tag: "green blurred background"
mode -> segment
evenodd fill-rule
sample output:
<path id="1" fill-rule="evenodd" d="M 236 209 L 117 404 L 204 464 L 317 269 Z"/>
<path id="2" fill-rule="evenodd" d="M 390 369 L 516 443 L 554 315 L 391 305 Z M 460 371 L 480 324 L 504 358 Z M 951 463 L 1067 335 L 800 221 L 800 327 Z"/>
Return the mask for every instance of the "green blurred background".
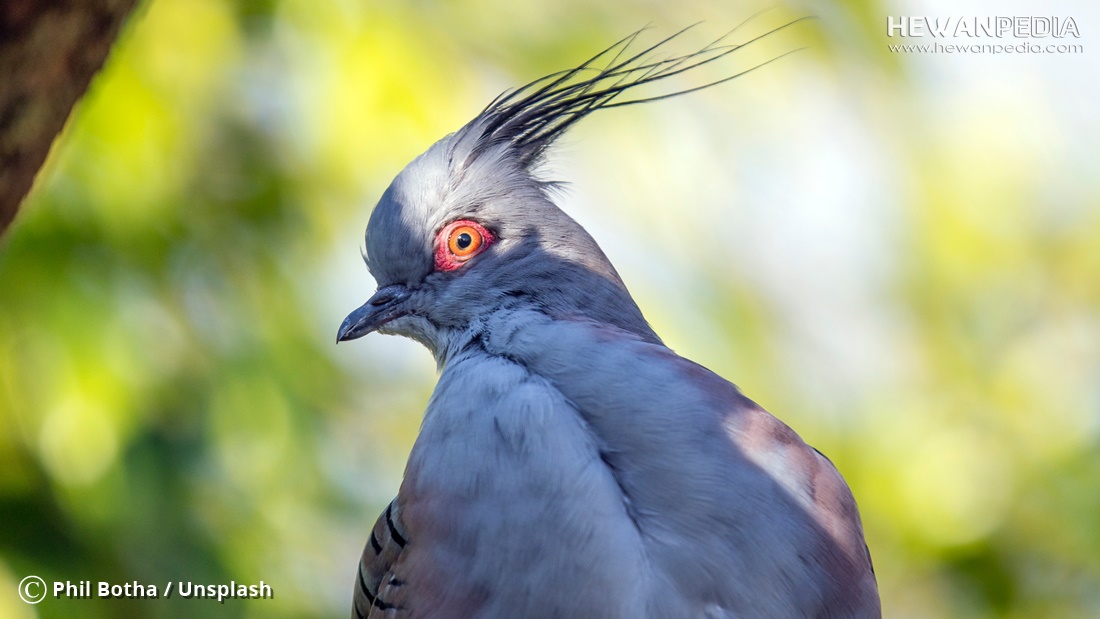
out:
<path id="1" fill-rule="evenodd" d="M 346 617 L 356 561 L 375 516 L 394 493 L 436 374 L 430 355 L 412 341 L 375 336 L 336 348 L 335 328 L 374 288 L 358 254 L 370 207 L 403 164 L 470 118 L 500 90 L 568 66 L 647 23 L 656 37 L 705 19 L 678 47 L 685 50 L 745 20 L 763 5 L 728 1 L 600 1 L 151 0 L 139 9 L 54 150 L 16 224 L 0 243 L 0 617 Z M 851 2 L 782 5 L 745 26 L 745 37 L 800 14 L 818 16 L 696 80 L 735 71 L 797 46 L 810 48 L 721 87 L 656 104 L 604 112 L 579 125 L 553 156 L 545 175 L 572 182 L 559 203 L 599 239 L 657 330 L 673 348 L 725 375 L 834 459 L 859 499 L 888 617 L 1100 617 L 1100 88 L 1093 36 L 1100 10 L 1088 3 Z M 1034 15 L 1074 16 L 1084 55 L 890 54 L 887 15 Z M 47 600 L 34 607 L 19 602 L 15 586 L 28 573 L 52 580 L 258 582 L 273 586 L 275 600 Z"/>

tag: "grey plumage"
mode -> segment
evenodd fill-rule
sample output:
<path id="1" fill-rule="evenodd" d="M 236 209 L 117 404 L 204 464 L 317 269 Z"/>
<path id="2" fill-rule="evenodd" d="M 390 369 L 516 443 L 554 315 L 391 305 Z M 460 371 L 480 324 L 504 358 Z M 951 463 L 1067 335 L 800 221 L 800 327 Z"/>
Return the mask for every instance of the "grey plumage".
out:
<path id="1" fill-rule="evenodd" d="M 575 69 L 555 74 L 501 96 L 465 127 L 439 141 L 405 168 L 386 191 L 369 219 L 365 257 L 380 289 L 342 324 L 338 340 L 352 339 L 375 330 L 412 337 L 432 350 L 442 371 L 396 498 L 378 520 L 364 550 L 355 583 L 352 617 L 435 618 L 617 618 L 880 617 L 877 589 L 854 499 L 839 473 L 828 460 L 722 378 L 670 351 L 650 327 L 611 264 L 587 232 L 552 203 L 548 185 L 533 170 L 552 142 L 575 122 L 595 110 L 684 92 L 625 100 L 622 93 L 722 57 L 738 48 L 717 42 L 696 53 L 653 61 L 648 58 L 670 39 L 624 59 L 634 34 Z"/>

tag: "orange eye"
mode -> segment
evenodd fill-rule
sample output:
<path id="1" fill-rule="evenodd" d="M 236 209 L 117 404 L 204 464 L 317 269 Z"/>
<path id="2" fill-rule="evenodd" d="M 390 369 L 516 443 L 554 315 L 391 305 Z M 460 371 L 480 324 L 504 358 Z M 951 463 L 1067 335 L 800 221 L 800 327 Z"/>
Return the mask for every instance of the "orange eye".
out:
<path id="1" fill-rule="evenodd" d="M 493 234 L 478 222 L 466 219 L 451 222 L 437 233 L 435 248 L 435 266 L 438 271 L 453 271 L 461 267 L 468 261 L 477 255 L 483 252 L 496 240 Z"/>
<path id="2" fill-rule="evenodd" d="M 460 225 L 451 230 L 447 240 L 447 245 L 450 253 L 461 260 L 475 255 L 481 247 L 484 241 L 482 233 L 476 228 L 470 225 Z"/>

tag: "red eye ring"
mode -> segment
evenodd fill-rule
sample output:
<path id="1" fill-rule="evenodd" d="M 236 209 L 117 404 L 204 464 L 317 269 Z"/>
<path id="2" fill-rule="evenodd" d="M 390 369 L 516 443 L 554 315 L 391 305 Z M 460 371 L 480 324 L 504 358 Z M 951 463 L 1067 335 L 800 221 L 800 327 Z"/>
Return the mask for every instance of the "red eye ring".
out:
<path id="1" fill-rule="evenodd" d="M 435 254 L 435 266 L 438 271 L 451 271 L 459 268 L 475 256 L 486 250 L 495 240 L 493 234 L 477 222 L 470 220 L 457 220 L 443 227 L 437 235 Z"/>

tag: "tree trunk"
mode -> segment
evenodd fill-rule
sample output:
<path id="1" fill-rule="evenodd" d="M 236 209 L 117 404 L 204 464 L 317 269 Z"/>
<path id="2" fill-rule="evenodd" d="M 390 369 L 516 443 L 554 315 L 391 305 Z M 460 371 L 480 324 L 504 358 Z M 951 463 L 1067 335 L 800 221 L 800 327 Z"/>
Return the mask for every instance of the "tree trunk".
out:
<path id="1" fill-rule="evenodd" d="M 86 90 L 93 76 L 103 64 L 125 18 L 137 0 L 2 0 L 0 7 L 0 235 L 6 230 L 16 215 L 21 202 L 32 186 L 35 176 L 45 160 L 54 139 L 61 130 L 73 106 Z"/>

